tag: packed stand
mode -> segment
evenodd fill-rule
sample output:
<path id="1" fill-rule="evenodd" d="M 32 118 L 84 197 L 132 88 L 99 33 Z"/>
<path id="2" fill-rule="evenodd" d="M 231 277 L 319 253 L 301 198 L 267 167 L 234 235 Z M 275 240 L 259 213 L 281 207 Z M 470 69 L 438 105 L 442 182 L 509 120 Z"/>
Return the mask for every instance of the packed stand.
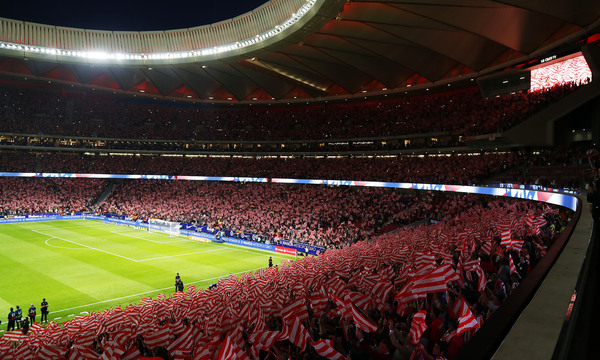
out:
<path id="1" fill-rule="evenodd" d="M 178 292 L 169 297 L 142 298 L 142 304 L 116 308 L 86 316 L 78 316 L 61 327 L 52 321 L 45 329 L 34 325 L 32 335 L 6 334 L 16 346 L 7 341 L 0 342 L 0 352 L 16 358 L 135 359 L 141 356 L 165 359 L 360 359 L 429 359 L 444 356 L 452 360 L 476 331 L 488 321 L 511 293 L 519 291 L 519 282 L 541 258 L 568 220 L 567 214 L 538 203 L 469 196 L 457 201 L 466 211 L 449 216 L 435 225 L 406 228 L 374 242 L 359 242 L 348 248 L 330 250 L 318 257 L 311 257 L 237 277 L 233 275 L 218 281 L 217 285 L 203 291 L 189 285 L 186 293 Z"/>
<path id="2" fill-rule="evenodd" d="M 425 157 L 407 156 L 376 158 L 246 158 L 188 157 L 142 156 L 105 156 L 53 153 L 35 155 L 30 153 L 0 153 L 0 171 L 59 173 L 139 174 L 213 176 L 318 179 L 376 181 L 420 183 L 475 184 L 498 172 L 519 165 L 523 158 L 517 153 L 439 156 L 429 156 Z"/>
<path id="3" fill-rule="evenodd" d="M 74 212 L 89 211 L 90 207 L 106 187 L 106 181 L 95 179 L 68 179 L 50 178 L 46 179 L 34 178 L 15 178 L 5 177 L 0 179 L 0 216 L 52 213 L 62 214 Z"/>
<path id="4" fill-rule="evenodd" d="M 579 85 L 568 83 L 542 91 L 530 93 L 523 92 L 490 99 L 483 98 L 477 88 L 445 94 L 436 94 L 376 102 L 372 101 L 359 104 L 326 105 L 262 106 L 238 108 L 208 107 L 189 104 L 176 104 L 96 94 L 91 92 L 57 92 L 31 89 L 6 88 L 0 89 L 0 100 L 2 132 L 13 133 L 95 137 L 130 139 L 204 140 L 224 140 L 249 141 L 367 138 L 438 132 L 466 135 L 493 133 L 507 129 L 575 90 Z"/>
<path id="5" fill-rule="evenodd" d="M 388 189 L 310 186 L 270 184 L 210 183 L 203 182 L 138 180 L 122 183 L 106 201 L 97 208 L 100 213 L 123 215 L 139 219 L 159 218 L 169 221 L 178 221 L 216 230 L 227 229 L 236 234 L 255 234 L 270 242 L 277 243 L 281 240 L 290 240 L 323 247 L 339 247 L 365 239 L 379 227 L 390 221 L 401 221 L 402 214 L 409 214 L 410 218 L 424 217 L 429 204 L 419 203 L 416 196 Z"/>

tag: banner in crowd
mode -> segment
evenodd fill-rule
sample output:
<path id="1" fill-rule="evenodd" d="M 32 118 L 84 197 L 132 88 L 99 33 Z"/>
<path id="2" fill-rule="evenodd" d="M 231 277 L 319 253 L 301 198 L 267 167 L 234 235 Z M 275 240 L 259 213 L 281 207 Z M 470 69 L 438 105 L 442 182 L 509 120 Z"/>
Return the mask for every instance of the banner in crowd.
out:
<path id="1" fill-rule="evenodd" d="M 8 215 L 0 219 L 0 223 L 9 223 L 32 222 L 41 221 L 62 220 L 81 219 L 85 219 L 85 215 L 81 213 L 76 213 L 69 215 L 56 213 L 54 214 L 42 214 L 20 215 Z"/>
<path id="2" fill-rule="evenodd" d="M 258 249 L 271 251 L 275 251 L 275 247 L 274 245 L 258 242 L 249 241 L 230 237 L 223 236 L 221 239 L 226 243 L 229 243 Z M 294 253 L 295 255 L 295 250 Z"/>
<path id="3" fill-rule="evenodd" d="M 276 242 L 279 243 L 277 244 L 285 247 L 295 249 L 293 250 L 312 255 L 318 255 L 323 252 L 323 248 L 317 246 L 306 244 L 290 241 L 284 240 L 280 240 Z"/>

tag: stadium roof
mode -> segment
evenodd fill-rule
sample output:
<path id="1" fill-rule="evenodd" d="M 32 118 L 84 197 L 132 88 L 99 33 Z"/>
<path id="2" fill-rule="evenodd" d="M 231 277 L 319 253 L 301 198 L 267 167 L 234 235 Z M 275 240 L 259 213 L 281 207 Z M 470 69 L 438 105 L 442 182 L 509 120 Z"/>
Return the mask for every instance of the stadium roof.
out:
<path id="1" fill-rule="evenodd" d="M 161 55 L 153 60 L 150 52 L 128 62 L 120 58 L 109 60 L 66 56 L 71 54 L 55 38 L 52 47 L 58 49 L 58 53 L 33 53 L 23 47 L 39 45 L 24 36 L 24 30 L 10 32 L 16 22 L 1 18 L 0 76 L 20 79 L 50 81 L 170 98 L 190 99 L 212 102 L 298 101 L 342 97 L 355 97 L 441 85 L 486 74 L 548 56 L 562 48 L 579 47 L 598 30 L 600 15 L 600 2 L 583 0 L 558 0 L 554 1 L 522 0 L 491 1 L 487 0 L 406 0 L 360 1 L 322 0 L 274 0 L 249 13 L 208 27 L 229 40 L 231 33 L 239 34 L 233 41 L 217 40 L 214 46 L 193 45 L 189 48 L 162 50 Z M 271 18 L 280 25 L 264 22 L 266 30 L 260 32 L 260 41 L 255 41 L 234 28 L 238 24 L 259 19 L 268 10 L 281 4 L 298 8 L 289 17 Z M 73 33 L 81 32 L 94 35 L 91 30 L 73 29 Z M 12 41 L 8 35 L 17 33 L 21 36 Z M 189 32 L 194 29 L 181 29 L 173 33 Z M 32 24 L 20 22 L 23 29 Z M 120 36 L 115 32 L 107 36 Z M 185 57 L 179 51 L 187 51 Z"/>

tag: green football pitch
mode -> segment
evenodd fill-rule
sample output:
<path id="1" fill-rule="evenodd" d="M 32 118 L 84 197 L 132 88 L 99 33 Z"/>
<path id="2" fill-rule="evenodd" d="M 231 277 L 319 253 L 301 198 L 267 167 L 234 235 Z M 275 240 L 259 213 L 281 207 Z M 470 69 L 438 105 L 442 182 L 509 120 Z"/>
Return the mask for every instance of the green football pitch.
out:
<path id="1" fill-rule="evenodd" d="M 2 324 L 0 330 L 4 330 L 10 308 L 19 305 L 23 310 L 24 317 L 32 302 L 38 309 L 38 322 L 40 301 L 45 297 L 49 303 L 49 319 L 59 322 L 68 321 L 76 315 L 106 309 L 120 304 L 124 306 L 148 296 L 155 298 L 160 293 L 170 296 L 174 292 L 175 274 L 179 273 L 186 287 L 191 284 L 203 289 L 231 274 L 239 274 L 266 267 L 271 255 L 275 264 L 294 257 L 234 245 L 198 242 L 183 236 L 171 237 L 167 234 L 157 233 L 90 220 L 69 220 L 28 223 L 0 224 L 0 309 Z"/>

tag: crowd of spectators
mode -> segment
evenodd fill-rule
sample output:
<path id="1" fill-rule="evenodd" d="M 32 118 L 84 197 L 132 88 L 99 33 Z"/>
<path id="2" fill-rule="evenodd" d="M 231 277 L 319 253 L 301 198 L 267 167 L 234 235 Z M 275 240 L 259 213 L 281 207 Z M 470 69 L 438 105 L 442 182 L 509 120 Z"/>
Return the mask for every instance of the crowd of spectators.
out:
<path id="1" fill-rule="evenodd" d="M 13 88 L 0 88 L 0 100 L 2 132 L 15 133 L 136 139 L 265 141 L 277 140 L 337 139 L 382 137 L 443 131 L 454 134 L 466 135 L 494 133 L 514 125 L 575 90 L 578 85 L 569 83 L 538 92 L 522 92 L 489 99 L 483 98 L 477 88 L 449 93 L 356 104 L 344 104 L 235 107 L 223 107 L 189 104 L 178 104 L 102 95 L 91 92 L 55 92 L 31 89 Z"/>
<path id="2" fill-rule="evenodd" d="M 496 173 L 518 165 L 522 158 L 516 153 L 440 156 L 428 156 L 424 157 L 412 156 L 369 158 L 263 158 L 259 157 L 243 158 L 139 156 L 106 156 L 54 153 L 36 155 L 29 153 L 0 153 L 0 164 L 2 171 L 55 173 L 144 174 L 249 177 L 350 180 L 425 183 L 475 184 Z"/>
<path id="3" fill-rule="evenodd" d="M 122 183 L 109 198 L 97 207 L 97 212 L 134 217 L 138 219 L 160 218 L 165 220 L 182 222 L 212 229 L 226 229 L 238 234 L 256 234 L 272 242 L 287 240 L 323 247 L 342 247 L 361 240 L 369 239 L 373 233 L 388 223 L 405 224 L 429 217 L 438 217 L 435 208 L 453 215 L 454 207 L 441 205 L 449 200 L 452 205 L 454 200 L 429 194 L 419 196 L 405 191 L 381 188 L 328 187 L 309 185 L 291 185 L 246 183 L 200 183 L 181 181 L 136 180 Z"/>
<path id="4" fill-rule="evenodd" d="M 52 213 L 62 214 L 74 212 L 89 211 L 91 205 L 98 197 L 106 186 L 106 180 L 90 179 L 81 179 L 77 180 L 57 178 L 40 179 L 36 178 L 25 178 L 3 177 L 0 180 L 0 216 Z"/>
<path id="5" fill-rule="evenodd" d="M 142 304 L 116 308 L 84 317 L 79 316 L 60 327 L 52 322 L 45 328 L 36 327 L 34 333 L 26 337 L 16 336 L 17 347 L 2 341 L 0 351 L 15 357 L 37 356 L 96 359 L 103 358 L 135 359 L 141 356 L 159 359 L 223 359 L 236 357 L 242 359 L 318 359 L 322 357 L 341 359 L 429 359 L 443 356 L 452 360 L 468 340 L 493 316 L 506 298 L 519 289 L 519 282 L 541 258 L 568 220 L 568 215 L 534 202 L 466 196 L 453 205 L 467 210 L 443 217 L 442 221 L 430 226 L 405 227 L 397 232 L 370 242 L 362 241 L 342 249 L 331 249 L 321 255 L 246 274 L 221 279 L 211 289 L 199 290 L 191 286 L 186 293 L 179 292 L 170 297 L 159 295 L 156 299 L 144 298 Z M 435 276 L 445 279 L 435 288 L 418 288 L 418 282 Z M 473 319 L 466 326 L 465 318 Z"/>

